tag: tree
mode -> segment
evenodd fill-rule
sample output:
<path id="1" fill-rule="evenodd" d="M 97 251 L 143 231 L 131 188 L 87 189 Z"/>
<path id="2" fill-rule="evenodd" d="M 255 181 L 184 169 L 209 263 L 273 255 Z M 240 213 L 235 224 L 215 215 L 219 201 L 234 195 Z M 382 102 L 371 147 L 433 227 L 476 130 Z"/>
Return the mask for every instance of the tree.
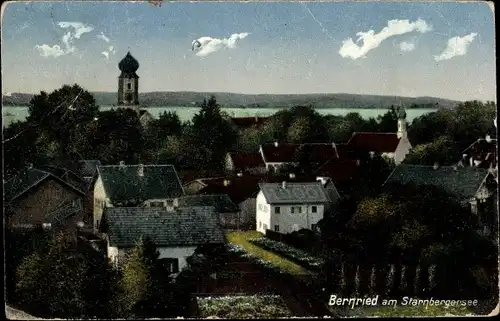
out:
<path id="1" fill-rule="evenodd" d="M 221 114 L 220 107 L 217 103 L 215 97 L 212 95 L 208 101 L 204 100 L 199 113 L 194 115 L 189 137 L 189 155 L 194 157 L 196 153 L 204 157 L 198 157 L 196 163 L 198 167 L 213 168 L 222 169 L 225 155 L 228 149 L 235 145 L 237 138 L 237 134 L 229 121 Z"/>
<path id="2" fill-rule="evenodd" d="M 395 107 L 392 105 L 388 111 L 383 115 L 378 116 L 377 121 L 378 119 L 378 126 L 379 132 L 396 132 L 397 130 L 397 126 L 398 116 Z"/>
<path id="3" fill-rule="evenodd" d="M 423 115 L 414 119 L 408 129 L 408 137 L 414 147 L 415 146 L 431 142 L 440 137 L 451 134 L 455 125 L 454 124 L 454 120 L 455 116 L 453 111 L 448 109 L 439 109 L 438 111 L 426 114 Z"/>
<path id="4" fill-rule="evenodd" d="M 128 254 L 123 265 L 122 276 L 120 283 L 121 292 L 119 301 L 126 315 L 135 316 L 150 317 L 155 316 L 159 317 L 164 316 L 169 313 L 169 307 L 168 303 L 171 298 L 169 290 L 170 279 L 166 275 L 167 271 L 163 270 L 158 259 L 159 255 L 155 245 L 149 237 L 138 240 L 136 245 Z"/>
<path id="5" fill-rule="evenodd" d="M 417 165 L 434 165 L 436 162 L 442 165 L 450 165 L 456 162 L 459 154 L 460 154 L 460 150 L 456 143 L 451 140 L 448 136 L 441 136 L 432 142 L 415 146 L 404 159 L 403 163 Z"/>
<path id="6" fill-rule="evenodd" d="M 82 251 L 71 236 L 59 233 L 52 239 L 47 248 L 43 248 L 26 257 L 17 269 L 17 280 L 16 289 L 22 304 L 28 308 L 33 314 L 47 316 L 65 318 L 109 317 L 110 305 L 108 305 L 110 295 L 108 291 L 110 286 L 107 262 L 100 253 L 92 253 L 90 249 Z"/>

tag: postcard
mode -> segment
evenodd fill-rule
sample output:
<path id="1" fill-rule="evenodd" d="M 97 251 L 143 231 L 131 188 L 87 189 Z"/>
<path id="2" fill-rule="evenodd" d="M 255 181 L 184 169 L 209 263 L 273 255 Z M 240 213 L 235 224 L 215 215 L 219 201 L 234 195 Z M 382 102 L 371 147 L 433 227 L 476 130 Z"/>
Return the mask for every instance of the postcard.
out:
<path id="1" fill-rule="evenodd" d="M 6 271 L 6 309 L 10 319 L 235 318 L 469 316 L 498 314 L 498 162 L 494 6 L 490 2 L 357 1 L 347 2 L 199 1 L 12 1 L 2 4 L 2 126 L 5 253 Z"/>

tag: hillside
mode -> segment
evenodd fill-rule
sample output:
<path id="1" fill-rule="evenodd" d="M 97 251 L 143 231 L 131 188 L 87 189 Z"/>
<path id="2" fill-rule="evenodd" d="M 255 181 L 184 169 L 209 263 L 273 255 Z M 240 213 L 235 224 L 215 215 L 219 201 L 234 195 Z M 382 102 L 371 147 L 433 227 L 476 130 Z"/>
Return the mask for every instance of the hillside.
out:
<path id="1" fill-rule="evenodd" d="M 391 105 L 397 105 L 402 104 L 409 108 L 452 108 L 459 102 L 440 98 L 428 97 L 408 97 L 365 95 L 345 94 L 341 93 L 333 94 L 261 94 L 255 95 L 231 93 L 175 92 L 150 92 L 146 93 L 140 93 L 139 98 L 141 105 L 145 107 L 150 106 L 195 106 L 212 94 L 216 95 L 217 100 L 222 106 L 231 107 L 263 108 L 270 107 L 288 107 L 296 105 L 311 105 L 317 108 L 385 108 Z M 13 93 L 9 96 L 2 96 L 3 106 L 26 106 L 33 95 L 21 93 Z M 115 104 L 117 94 L 113 92 L 92 92 L 98 104 L 102 106 L 111 106 Z"/>

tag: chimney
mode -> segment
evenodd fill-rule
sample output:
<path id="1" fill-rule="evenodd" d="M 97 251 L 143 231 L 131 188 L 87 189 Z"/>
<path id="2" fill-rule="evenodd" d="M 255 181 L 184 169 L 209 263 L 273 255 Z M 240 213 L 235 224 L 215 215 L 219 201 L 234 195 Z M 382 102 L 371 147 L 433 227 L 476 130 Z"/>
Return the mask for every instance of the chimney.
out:
<path id="1" fill-rule="evenodd" d="M 255 122 L 258 123 L 258 116 L 255 116 Z"/>
<path id="2" fill-rule="evenodd" d="M 279 145 L 277 141 L 275 141 L 274 144 L 275 147 L 279 147 L 277 146 Z"/>
<path id="3" fill-rule="evenodd" d="M 437 162 L 435 162 L 433 166 L 434 171 L 435 170 L 439 169 L 439 163 Z"/>
<path id="4" fill-rule="evenodd" d="M 282 184 L 282 188 L 285 189 L 286 189 L 286 184 L 287 186 L 286 181 L 283 181 Z"/>
<path id="5" fill-rule="evenodd" d="M 289 173 L 289 178 L 291 179 L 295 179 L 295 173 Z"/>
<path id="6" fill-rule="evenodd" d="M 470 168 L 471 167 L 475 166 L 474 165 L 473 157 L 471 156 L 469 159 Z"/>
<path id="7" fill-rule="evenodd" d="M 231 181 L 230 180 L 226 180 L 226 178 L 223 183 L 225 185 L 223 186 L 227 186 L 231 185 Z"/>
<path id="8" fill-rule="evenodd" d="M 139 164 L 138 167 L 138 175 L 139 177 L 143 177 L 144 175 L 144 168 L 143 164 Z"/>
<path id="9" fill-rule="evenodd" d="M 464 153 L 462 156 L 463 159 L 465 160 L 467 158 L 468 154 Z"/>
<path id="10" fill-rule="evenodd" d="M 485 140 L 487 141 L 485 142 L 491 143 L 492 140 L 490 135 L 486 135 Z"/>
<path id="11" fill-rule="evenodd" d="M 124 161 L 120 161 L 119 163 L 120 167 L 123 167 L 121 168 L 125 167 L 125 162 Z"/>
<path id="12" fill-rule="evenodd" d="M 244 174 L 240 172 L 238 173 L 237 174 L 238 177 L 242 177 L 243 175 Z"/>
<path id="13" fill-rule="evenodd" d="M 32 169 L 33 167 L 33 163 L 28 163 L 27 167 L 29 168 L 27 169 Z"/>
<path id="14" fill-rule="evenodd" d="M 482 162 L 481 160 L 474 160 L 474 167 L 478 167 Z"/>

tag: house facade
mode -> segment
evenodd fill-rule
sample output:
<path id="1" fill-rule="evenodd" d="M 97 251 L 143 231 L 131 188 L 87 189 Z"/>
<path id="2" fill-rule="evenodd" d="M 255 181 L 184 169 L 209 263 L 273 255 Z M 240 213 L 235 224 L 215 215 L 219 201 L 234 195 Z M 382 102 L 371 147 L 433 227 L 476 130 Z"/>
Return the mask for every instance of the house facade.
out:
<path id="1" fill-rule="evenodd" d="M 266 183 L 260 184 L 260 191 L 257 196 L 256 201 L 256 230 L 265 234 L 267 229 L 282 233 L 289 233 L 303 229 L 317 230 L 317 224 L 323 217 L 325 210 L 331 201 L 324 187 L 321 182 L 307 183 L 295 183 L 283 182 L 281 183 Z"/>
<path id="2" fill-rule="evenodd" d="M 180 181 L 175 169 L 172 165 L 127 165 L 123 164 L 117 165 L 98 166 L 98 178 L 94 187 L 94 205 L 93 220 L 94 232 L 98 231 L 104 209 L 108 207 L 125 207 L 130 206 L 161 207 L 175 207 L 176 198 L 185 195 Z"/>
<path id="3" fill-rule="evenodd" d="M 218 221 L 217 213 L 214 207 L 161 208 L 143 207 L 125 207 L 119 208 L 105 208 L 103 216 L 103 221 L 98 230 L 105 235 L 107 256 L 110 262 L 118 266 L 122 263 L 125 256 L 137 243 L 141 239 L 148 237 L 154 242 L 160 255 L 159 259 L 169 267 L 169 272 L 174 276 L 187 266 L 186 259 L 193 254 L 198 246 L 205 245 L 217 245 L 226 243 L 224 234 Z"/>
<path id="4" fill-rule="evenodd" d="M 85 223 L 84 211 L 83 204 L 85 193 L 80 186 L 75 186 L 71 183 L 57 176 L 50 172 L 32 168 L 26 168 L 17 175 L 4 183 L 5 197 L 4 201 L 5 219 L 6 227 L 17 230 L 31 230 L 41 226 L 46 227 L 52 230 L 76 231 L 80 225 Z"/>

